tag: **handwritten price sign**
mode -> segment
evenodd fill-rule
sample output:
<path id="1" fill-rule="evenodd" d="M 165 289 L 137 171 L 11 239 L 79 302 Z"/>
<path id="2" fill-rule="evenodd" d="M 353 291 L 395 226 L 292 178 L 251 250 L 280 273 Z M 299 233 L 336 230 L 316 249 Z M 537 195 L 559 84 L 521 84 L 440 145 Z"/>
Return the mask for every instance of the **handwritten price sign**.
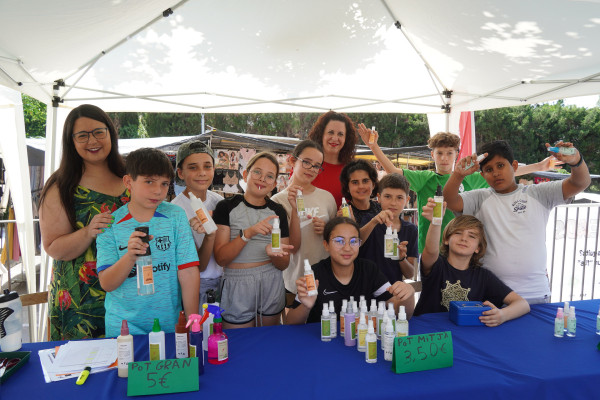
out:
<path id="1" fill-rule="evenodd" d="M 453 348 L 451 331 L 434 333 L 395 338 L 392 365 L 392 369 L 397 373 L 402 373 L 426 370 L 449 367 L 453 365 Z"/>
<path id="2" fill-rule="evenodd" d="M 186 358 L 184 359 L 175 359 L 135 362 L 129 363 L 127 395 L 130 396 L 171 393 L 194 391 L 199 391 L 198 358 Z"/>

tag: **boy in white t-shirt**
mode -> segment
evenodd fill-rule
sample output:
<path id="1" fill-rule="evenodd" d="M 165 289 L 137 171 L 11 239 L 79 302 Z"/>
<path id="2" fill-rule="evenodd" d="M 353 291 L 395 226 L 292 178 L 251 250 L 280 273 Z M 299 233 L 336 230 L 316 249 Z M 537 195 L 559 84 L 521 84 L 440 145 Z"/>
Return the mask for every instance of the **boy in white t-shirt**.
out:
<path id="1" fill-rule="evenodd" d="M 199 141 L 183 143 L 178 150 L 176 159 L 177 173 L 177 183 L 186 186 L 185 190 L 172 200 L 172 203 L 178 205 L 184 209 L 190 222 L 200 262 L 199 267 L 201 273 L 200 298 L 200 314 L 202 310 L 202 304 L 206 302 L 206 293 L 210 288 L 218 292 L 223 268 L 217 264 L 214 258 L 213 252 L 215 233 L 207 235 L 191 206 L 189 195 L 190 191 L 203 202 L 208 211 L 213 211 L 219 201 L 224 200 L 222 196 L 207 189 L 212 185 L 215 169 L 213 151 L 209 146 Z"/>
<path id="2" fill-rule="evenodd" d="M 550 211 L 554 206 L 570 202 L 571 198 L 586 188 L 591 182 L 589 171 L 580 152 L 576 148 L 573 155 L 551 152 L 558 159 L 571 167 L 571 175 L 565 180 L 525 186 L 515 182 L 515 173 L 518 164 L 507 142 L 501 140 L 482 145 L 479 153 L 486 156 L 479 164 L 476 160 L 476 153 L 459 161 L 444 188 L 443 194 L 448 208 L 453 211 L 475 216 L 483 223 L 488 242 L 488 249 L 483 261 L 484 265 L 531 304 L 550 302 L 550 289 L 546 269 L 546 255 L 545 232 Z M 481 164 L 481 176 L 486 180 L 491 188 L 475 190 L 459 194 L 459 187 L 464 177 L 476 171 Z M 556 147 L 573 149 L 573 144 L 558 142 Z M 468 169 L 464 168 L 473 160 L 475 164 Z"/>

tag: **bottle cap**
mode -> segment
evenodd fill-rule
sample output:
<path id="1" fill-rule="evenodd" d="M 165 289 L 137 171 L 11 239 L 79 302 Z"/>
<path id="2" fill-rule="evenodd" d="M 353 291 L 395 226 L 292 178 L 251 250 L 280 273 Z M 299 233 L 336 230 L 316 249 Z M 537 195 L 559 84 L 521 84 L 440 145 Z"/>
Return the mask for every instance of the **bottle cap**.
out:
<path id="1" fill-rule="evenodd" d="M 355 301 L 353 301 L 352 308 L 354 313 L 356 314 L 358 311 L 357 302 Z"/>
<path id="2" fill-rule="evenodd" d="M 19 298 L 19 294 L 15 291 L 12 291 L 12 292 L 8 289 L 4 289 L 4 291 L 2 295 L 0 295 L 0 303 L 7 302 L 14 300 Z"/>
<path id="3" fill-rule="evenodd" d="M 181 328 L 186 326 L 186 318 L 184 310 L 180 311 L 178 319 L 177 326 Z"/>
<path id="4" fill-rule="evenodd" d="M 385 312 L 385 302 L 379 302 L 378 309 L 378 313 L 380 314 Z"/>
<path id="5" fill-rule="evenodd" d="M 129 335 L 129 331 L 128 327 L 127 320 L 123 319 L 125 320 L 122 320 L 121 332 L 121 336 L 125 336 Z"/>
<path id="6" fill-rule="evenodd" d="M 557 310 L 557 314 L 556 318 L 564 318 L 563 312 L 563 308 L 561 307 L 560 306 Z"/>
<path id="7" fill-rule="evenodd" d="M 305 259 L 304 262 L 304 268 L 305 272 L 309 272 L 311 270 L 311 266 L 309 262 L 309 260 Z"/>
<path id="8" fill-rule="evenodd" d="M 398 233 L 397 229 L 395 227 L 393 230 L 393 235 L 396 237 Z"/>
<path id="9" fill-rule="evenodd" d="M 201 324 L 202 316 L 201 316 L 197 314 L 191 314 L 189 317 L 186 327 L 190 327 L 189 326 L 191 323 L 192 325 L 191 331 L 195 333 L 199 332 L 203 329 L 201 329 Z"/>
<path id="10" fill-rule="evenodd" d="M 366 324 L 366 317 L 365 313 L 361 311 L 360 313 L 359 324 Z"/>
<path id="11" fill-rule="evenodd" d="M 323 317 L 328 317 L 329 315 L 328 303 L 324 303 L 323 305 L 322 314 Z"/>
<path id="12" fill-rule="evenodd" d="M 160 324 L 159 322 L 159 318 L 154 318 L 153 329 L 152 327 L 152 332 L 160 332 L 161 330 Z"/>
<path id="13" fill-rule="evenodd" d="M 441 185 L 437 185 L 436 193 L 435 196 L 443 196 L 442 186 Z"/>
<path id="14" fill-rule="evenodd" d="M 370 311 L 376 311 L 377 309 L 377 304 L 375 299 L 371 299 Z"/>
<path id="15" fill-rule="evenodd" d="M 374 334 L 375 333 L 374 330 L 373 321 L 374 320 L 370 319 L 367 321 L 368 331 L 366 331 L 370 334 Z"/>
<path id="16" fill-rule="evenodd" d="M 572 306 L 571 305 L 569 315 L 575 317 L 576 313 L 575 315 L 575 308 L 576 307 Z"/>
<path id="17" fill-rule="evenodd" d="M 331 313 L 334 313 L 335 311 L 334 301 L 332 300 L 330 300 L 329 303 L 329 309 Z"/>
<path id="18" fill-rule="evenodd" d="M 208 304 L 211 304 L 216 302 L 216 294 L 214 289 L 210 289 L 206 291 L 207 301 Z"/>
<path id="19" fill-rule="evenodd" d="M 341 314 L 346 312 L 348 301 L 345 299 L 343 299 L 342 302 L 342 307 L 340 311 Z"/>
<path id="20" fill-rule="evenodd" d="M 301 189 L 298 189 L 297 192 L 297 196 L 302 196 L 303 194 Z"/>
<path id="21" fill-rule="evenodd" d="M 395 319 L 395 312 L 394 307 L 392 303 L 389 303 L 387 312 L 390 317 L 391 318 Z"/>
<path id="22" fill-rule="evenodd" d="M 280 227 L 280 222 L 278 217 L 273 219 L 273 229 L 279 229 Z"/>
<path id="23" fill-rule="evenodd" d="M 394 328 L 393 325 L 392 320 L 388 319 L 385 326 L 385 332 L 388 333 L 392 333 L 394 332 Z"/>
<path id="24" fill-rule="evenodd" d="M 346 204 L 347 203 L 345 197 L 342 197 L 342 204 Z"/>
<path id="25" fill-rule="evenodd" d="M 398 319 L 402 320 L 406 320 L 406 317 L 405 306 L 400 306 L 399 309 L 398 315 Z"/>
<path id="26" fill-rule="evenodd" d="M 392 235 L 392 228 L 389 226 L 388 225 L 386 231 L 385 235 Z"/>
<path id="27" fill-rule="evenodd" d="M 141 239 L 143 243 L 149 243 L 149 227 L 147 226 L 139 226 L 134 229 L 135 231 L 142 232 L 146 234 L 146 236 L 139 238 Z M 151 251 L 149 246 L 146 250 L 146 253 L 142 254 L 138 254 L 138 256 L 144 256 L 151 255 Z"/>

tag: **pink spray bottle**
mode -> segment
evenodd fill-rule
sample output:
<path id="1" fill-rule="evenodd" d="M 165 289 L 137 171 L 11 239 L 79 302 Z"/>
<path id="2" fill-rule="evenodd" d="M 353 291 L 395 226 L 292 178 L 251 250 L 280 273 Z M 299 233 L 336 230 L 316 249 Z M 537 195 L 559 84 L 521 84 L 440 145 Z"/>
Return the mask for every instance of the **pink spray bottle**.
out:
<path id="1" fill-rule="evenodd" d="M 228 338 L 226 334 L 222 332 L 222 321 L 221 314 L 224 310 L 214 305 L 208 305 L 208 311 L 214 315 L 213 333 L 208 337 L 208 362 L 212 364 L 222 364 L 228 361 Z"/>
<path id="2" fill-rule="evenodd" d="M 204 353 L 202 349 L 202 343 L 203 337 L 202 328 L 202 324 L 208 317 L 208 313 L 205 309 L 205 312 L 203 316 L 196 314 L 190 314 L 188 322 L 186 327 L 192 326 L 189 333 L 189 357 L 198 357 L 198 367 L 199 375 L 202 375 L 204 372 Z"/>

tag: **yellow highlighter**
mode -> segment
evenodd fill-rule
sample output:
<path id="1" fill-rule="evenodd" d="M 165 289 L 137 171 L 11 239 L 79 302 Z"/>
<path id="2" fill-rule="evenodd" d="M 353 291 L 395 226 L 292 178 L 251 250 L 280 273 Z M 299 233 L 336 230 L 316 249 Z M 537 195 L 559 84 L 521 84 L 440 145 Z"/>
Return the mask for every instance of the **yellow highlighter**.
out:
<path id="1" fill-rule="evenodd" d="M 83 385 L 85 382 L 90 373 L 91 369 L 92 368 L 88 366 L 81 372 L 76 382 L 77 385 Z"/>

